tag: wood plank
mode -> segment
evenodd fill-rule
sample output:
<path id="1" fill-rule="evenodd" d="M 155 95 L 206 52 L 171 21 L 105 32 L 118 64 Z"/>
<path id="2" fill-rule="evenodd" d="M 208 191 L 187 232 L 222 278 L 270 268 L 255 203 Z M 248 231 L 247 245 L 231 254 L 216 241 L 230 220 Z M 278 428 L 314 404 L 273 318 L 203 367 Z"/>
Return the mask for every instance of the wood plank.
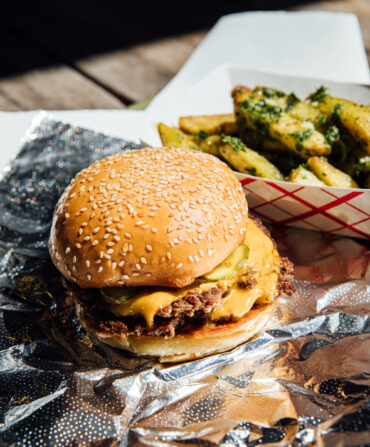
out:
<path id="1" fill-rule="evenodd" d="M 37 109 L 39 108 L 50 109 L 112 108 L 123 108 L 124 104 L 116 97 L 77 71 L 67 66 L 20 37 L 4 26 L 0 26 L 0 40 L 2 44 L 2 59 L 7 61 L 7 70 L 16 72 L 22 70 L 29 59 L 38 66 L 49 68 L 27 71 L 15 76 L 4 77 L 0 79 L 0 108 L 7 111 Z M 16 48 L 16 56 L 13 55 Z"/>
<path id="2" fill-rule="evenodd" d="M 19 110 L 46 109 L 50 110 L 61 109 L 89 109 L 93 108 L 120 109 L 124 107 L 123 103 L 118 99 L 76 71 L 64 66 L 58 66 L 47 69 L 33 71 L 13 77 L 0 80 L 0 95 L 3 99 L 0 103 L 1 109 L 10 111 Z M 4 102 L 4 98 L 8 99 L 8 103 Z"/>
<path id="3" fill-rule="evenodd" d="M 94 56 L 76 63 L 79 70 L 98 82 L 120 97 L 135 101 L 140 101 L 159 92 L 181 68 L 191 54 L 195 47 L 202 39 L 206 33 L 206 31 L 179 36 L 175 38 L 162 39 L 151 43 L 138 45 L 127 50 L 115 51 L 107 54 Z"/>

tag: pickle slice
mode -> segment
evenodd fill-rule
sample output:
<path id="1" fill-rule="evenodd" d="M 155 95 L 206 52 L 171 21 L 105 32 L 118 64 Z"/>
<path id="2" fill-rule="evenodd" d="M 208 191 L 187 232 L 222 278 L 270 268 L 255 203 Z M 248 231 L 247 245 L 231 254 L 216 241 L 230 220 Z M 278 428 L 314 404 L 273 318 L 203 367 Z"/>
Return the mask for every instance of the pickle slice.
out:
<path id="1" fill-rule="evenodd" d="M 236 249 L 221 263 L 217 266 L 210 272 L 202 276 L 206 279 L 211 281 L 220 280 L 230 279 L 236 275 L 247 260 L 249 255 L 249 247 L 243 244 Z"/>
<path id="2" fill-rule="evenodd" d="M 128 300 L 134 296 L 137 295 L 140 289 L 139 287 L 107 287 L 99 290 L 106 301 L 112 304 L 120 304 Z"/>

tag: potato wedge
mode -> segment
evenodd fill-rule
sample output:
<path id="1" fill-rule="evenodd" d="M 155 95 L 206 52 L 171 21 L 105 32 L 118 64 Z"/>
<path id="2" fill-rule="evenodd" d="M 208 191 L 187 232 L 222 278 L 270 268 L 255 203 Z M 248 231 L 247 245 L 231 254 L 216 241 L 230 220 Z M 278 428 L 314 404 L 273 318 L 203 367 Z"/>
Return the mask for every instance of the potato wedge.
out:
<path id="1" fill-rule="evenodd" d="M 288 95 L 278 90 L 261 86 L 257 86 L 253 91 L 253 93 L 257 93 L 263 97 L 269 105 L 278 106 L 293 118 L 303 121 L 310 121 L 314 124 L 315 128 L 321 132 L 325 131 L 325 124 L 327 120 L 327 116 L 314 107 L 309 103 L 301 101 L 294 93 Z"/>
<path id="2" fill-rule="evenodd" d="M 172 127 L 168 126 L 163 123 L 158 123 L 158 129 L 163 146 L 170 147 L 182 148 L 193 149 L 198 149 L 194 146 L 194 142 L 192 137 L 186 134 L 176 127 Z"/>
<path id="3" fill-rule="evenodd" d="M 235 114 L 240 122 L 241 129 L 245 127 L 257 130 L 275 140 L 279 141 L 284 147 L 306 159 L 315 156 L 330 155 L 331 149 L 324 136 L 316 130 L 311 122 L 303 122 L 292 117 L 281 109 L 281 107 L 270 105 L 259 95 L 253 93 L 250 89 L 237 87 L 233 92 Z"/>
<path id="4" fill-rule="evenodd" d="M 330 186 L 346 188 L 357 188 L 359 187 L 355 181 L 347 174 L 341 171 L 333 166 L 324 159 L 320 157 L 311 157 L 307 162 L 309 169 L 321 180 L 327 185 Z"/>
<path id="5" fill-rule="evenodd" d="M 221 136 L 215 135 L 208 136 L 204 138 L 187 134 L 183 132 L 179 129 L 175 127 L 169 127 L 162 123 L 158 123 L 158 129 L 161 139 L 163 145 L 167 147 L 185 148 L 190 149 L 199 150 L 203 152 L 209 153 L 216 156 L 220 156 L 219 150 L 218 148 L 221 143 Z"/>
<path id="6" fill-rule="evenodd" d="M 314 106 L 315 104 L 320 111 L 330 116 L 334 120 L 338 120 L 348 131 L 356 141 L 359 141 L 369 155 L 370 153 L 370 107 L 359 105 L 351 101 L 331 96 L 327 94 L 325 88 L 320 88 L 313 94 L 309 98 Z"/>
<path id="7" fill-rule="evenodd" d="M 222 138 L 221 135 L 211 135 L 204 138 L 203 138 L 195 136 L 193 137 L 194 141 L 194 144 L 203 152 L 211 154 L 215 156 L 220 157 L 220 155 L 219 148 L 222 142 Z"/>
<path id="8" fill-rule="evenodd" d="M 234 137 L 226 136 L 223 139 L 223 144 L 221 144 L 219 149 L 221 154 L 224 159 L 238 171 L 265 178 L 277 180 L 284 180 L 283 174 L 271 163 L 267 159 L 251 149 L 245 146 L 240 139 Z"/>
<path id="9" fill-rule="evenodd" d="M 290 182 L 308 185 L 325 186 L 325 183 L 320 180 L 315 174 L 302 166 L 299 166 L 290 173 L 289 180 Z"/>
<path id="10" fill-rule="evenodd" d="M 203 132 L 209 135 L 222 134 L 220 133 L 231 134 L 235 134 L 238 132 L 239 128 L 237 120 L 234 114 L 233 113 L 229 114 L 206 115 L 192 116 L 185 116 L 179 118 L 179 125 L 180 129 L 184 131 L 193 135 L 198 135 Z"/>

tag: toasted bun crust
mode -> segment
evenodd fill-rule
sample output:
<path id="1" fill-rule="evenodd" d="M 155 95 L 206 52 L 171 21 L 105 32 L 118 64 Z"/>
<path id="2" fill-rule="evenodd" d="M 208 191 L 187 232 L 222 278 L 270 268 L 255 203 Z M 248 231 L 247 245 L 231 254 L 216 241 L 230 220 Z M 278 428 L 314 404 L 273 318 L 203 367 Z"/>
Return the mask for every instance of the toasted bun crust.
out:
<path id="1" fill-rule="evenodd" d="M 94 163 L 75 177 L 59 201 L 54 214 L 49 244 L 50 254 L 55 265 L 66 278 L 84 288 L 101 288 L 111 286 L 124 286 L 155 285 L 175 287 L 182 287 L 193 282 L 195 278 L 210 271 L 230 254 L 244 239 L 247 221 L 247 203 L 241 186 L 236 177 L 226 165 L 215 157 L 194 150 L 161 148 L 147 148 L 123 152 Z"/>
<path id="2" fill-rule="evenodd" d="M 271 303 L 263 306 L 253 308 L 237 321 L 208 327 L 204 326 L 186 335 L 176 335 L 172 338 L 166 338 L 162 336 L 128 336 L 120 334 L 111 334 L 98 330 L 92 319 L 88 307 L 76 302 L 77 315 L 87 331 L 102 342 L 117 348 L 123 349 L 140 356 L 156 357 L 160 362 L 167 363 L 197 359 L 209 355 L 226 351 L 250 339 L 258 333 L 262 331 L 275 312 L 278 299 Z"/>

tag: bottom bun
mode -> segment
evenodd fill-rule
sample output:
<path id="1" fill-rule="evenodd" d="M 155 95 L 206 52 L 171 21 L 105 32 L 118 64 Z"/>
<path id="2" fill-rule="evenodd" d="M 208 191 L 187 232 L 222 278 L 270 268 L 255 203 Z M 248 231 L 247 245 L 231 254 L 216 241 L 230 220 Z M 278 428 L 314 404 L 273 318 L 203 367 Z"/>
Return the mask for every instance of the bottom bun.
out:
<path id="1" fill-rule="evenodd" d="M 77 315 L 87 331 L 100 341 L 113 347 L 123 349 L 135 355 L 155 357 L 162 363 L 171 363 L 201 358 L 210 355 L 226 351 L 237 346 L 250 339 L 258 333 L 262 331 L 275 312 L 278 300 L 277 298 L 273 303 L 252 308 L 247 314 L 237 321 L 213 326 L 203 326 L 189 333 L 176 335 L 170 339 L 163 336 L 139 336 L 120 334 L 112 334 L 97 329 L 89 313 L 89 308 L 76 301 Z"/>

